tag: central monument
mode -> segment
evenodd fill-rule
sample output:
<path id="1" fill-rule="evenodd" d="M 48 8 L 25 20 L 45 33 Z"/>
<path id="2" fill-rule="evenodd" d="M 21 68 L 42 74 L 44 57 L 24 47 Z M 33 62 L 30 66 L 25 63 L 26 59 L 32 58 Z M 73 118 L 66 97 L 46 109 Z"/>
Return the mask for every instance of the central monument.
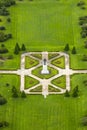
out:
<path id="1" fill-rule="evenodd" d="M 42 62 L 43 68 L 41 72 L 41 74 L 49 74 L 49 71 L 47 67 L 48 56 L 48 52 L 42 52 Z"/>

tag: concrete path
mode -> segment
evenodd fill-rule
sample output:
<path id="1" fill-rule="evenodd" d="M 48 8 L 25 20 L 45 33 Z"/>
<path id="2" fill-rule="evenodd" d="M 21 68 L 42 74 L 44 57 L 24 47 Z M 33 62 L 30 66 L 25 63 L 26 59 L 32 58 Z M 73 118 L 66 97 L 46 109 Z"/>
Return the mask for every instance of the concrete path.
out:
<path id="1" fill-rule="evenodd" d="M 85 73 L 86 75 L 87 71 L 87 70 L 74 70 L 70 69 L 69 59 L 69 55 L 65 53 L 61 52 L 48 52 L 50 53 L 42 52 L 28 52 L 30 53 L 25 53 L 21 55 L 21 62 L 20 69 L 11 71 L 12 70 L 0 70 L 0 74 L 13 74 L 20 75 L 20 91 L 25 91 L 26 94 L 41 94 L 46 98 L 47 95 L 50 94 L 61 94 L 65 93 L 66 90 L 70 91 L 70 76 L 74 74 L 81 74 L 79 73 L 83 74 L 82 73 L 84 74 Z M 47 54 L 47 58 L 49 53 L 50 54 L 58 54 L 58 56 L 56 56 L 53 58 L 49 60 L 48 58 L 48 67 L 49 66 L 57 70 L 58 70 L 58 74 L 57 74 L 52 77 L 48 79 L 42 79 L 32 74 L 32 70 L 33 70 L 41 66 L 42 66 L 42 60 L 33 56 L 32 54 L 39 54 L 43 55 L 45 53 Z M 55 85 L 51 83 L 51 81 L 61 76 L 62 76 L 65 75 L 66 77 L 66 84 L 65 89 L 59 88 L 61 87 L 55 86 Z M 29 76 L 33 78 L 34 78 L 40 82 L 36 85 L 30 88 L 26 89 L 25 88 L 25 76 Z M 25 57 L 28 56 L 34 59 L 39 61 L 39 64 L 29 69 L 26 69 L 25 66 Z M 55 66 L 51 64 L 51 61 L 57 58 L 61 58 L 59 57 L 64 56 L 65 58 L 65 69 L 60 68 Z M 49 92 L 48 90 L 48 86 L 50 85 L 55 88 L 60 90 L 60 92 Z M 29 92 L 32 90 L 38 87 L 38 86 L 42 86 L 42 92 Z"/>

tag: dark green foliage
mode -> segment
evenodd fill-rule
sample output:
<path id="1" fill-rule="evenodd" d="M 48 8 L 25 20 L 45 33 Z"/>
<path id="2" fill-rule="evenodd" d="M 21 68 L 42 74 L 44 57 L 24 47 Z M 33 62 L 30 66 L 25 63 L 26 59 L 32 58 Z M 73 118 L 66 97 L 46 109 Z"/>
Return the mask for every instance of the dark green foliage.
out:
<path id="1" fill-rule="evenodd" d="M 3 25 L 2 27 L 1 25 L 0 30 L 6 30 L 6 29 Z"/>
<path id="2" fill-rule="evenodd" d="M 2 32 L 0 32 L 0 42 L 6 41 L 5 40 L 5 34 Z"/>
<path id="3" fill-rule="evenodd" d="M 9 18 L 7 18 L 7 22 L 9 22 L 10 24 L 11 20 L 10 18 Z"/>
<path id="4" fill-rule="evenodd" d="M 67 89 L 64 95 L 66 97 L 70 97 L 69 91 Z"/>
<path id="5" fill-rule="evenodd" d="M 77 48 L 73 47 L 72 52 L 72 54 L 76 54 L 76 49 Z"/>
<path id="6" fill-rule="evenodd" d="M 11 38 L 12 38 L 12 34 L 5 34 L 4 32 L 0 32 L 0 42 L 3 42 Z"/>
<path id="7" fill-rule="evenodd" d="M 64 47 L 64 51 L 69 51 L 69 44 L 66 44 L 65 49 Z"/>
<path id="8" fill-rule="evenodd" d="M 12 97 L 17 98 L 18 96 L 18 92 L 15 86 L 13 86 L 12 89 Z"/>
<path id="9" fill-rule="evenodd" d="M 18 43 L 16 43 L 14 51 L 14 54 L 17 54 L 15 55 L 19 54 L 20 48 Z"/>
<path id="10" fill-rule="evenodd" d="M 14 0 L 0 0 L 0 7 L 4 6 L 7 7 L 11 6 L 16 4 L 16 1 Z"/>
<path id="11" fill-rule="evenodd" d="M 2 19 L 0 17 L 0 22 L 2 22 Z"/>
<path id="12" fill-rule="evenodd" d="M 6 87 L 9 87 L 11 85 L 8 83 L 6 83 Z"/>
<path id="13" fill-rule="evenodd" d="M 80 33 L 82 38 L 86 38 L 87 36 L 87 16 L 82 16 L 84 17 L 80 17 L 79 20 L 79 24 L 81 28 L 81 32 Z M 84 8 L 84 7 L 83 6 L 83 8 Z"/>
<path id="14" fill-rule="evenodd" d="M 78 89 L 78 85 L 73 89 L 72 96 L 73 97 L 78 97 L 79 90 Z"/>
<path id="15" fill-rule="evenodd" d="M 83 1 L 79 1 L 77 4 L 77 6 L 81 6 L 85 5 L 85 2 Z"/>
<path id="16" fill-rule="evenodd" d="M 9 126 L 9 123 L 6 121 L 1 121 L 0 123 L 0 127 L 5 127 Z"/>
<path id="17" fill-rule="evenodd" d="M 1 43 L 0 54 L 8 53 L 8 50 L 3 43 L 2 45 Z"/>
<path id="18" fill-rule="evenodd" d="M 87 116 L 84 116 L 81 121 L 81 123 L 83 126 L 87 126 Z"/>
<path id="19" fill-rule="evenodd" d="M 83 61 L 87 61 L 87 55 L 83 55 L 82 60 Z"/>
<path id="20" fill-rule="evenodd" d="M 21 97 L 24 98 L 26 98 L 26 95 L 24 91 L 21 92 Z"/>
<path id="21" fill-rule="evenodd" d="M 13 55 L 8 55 L 8 59 L 13 59 Z"/>
<path id="22" fill-rule="evenodd" d="M 87 48 L 87 41 L 84 42 L 84 47 Z"/>
<path id="23" fill-rule="evenodd" d="M 5 16 L 9 15 L 9 13 L 6 7 L 2 6 L 0 9 L 0 15 Z"/>
<path id="24" fill-rule="evenodd" d="M 3 105 L 7 103 L 7 101 L 1 94 L 0 96 L 0 105 Z"/>
<path id="25" fill-rule="evenodd" d="M 87 85 L 87 80 L 84 80 L 83 83 L 86 87 Z"/>
<path id="26" fill-rule="evenodd" d="M 26 51 L 26 48 L 24 44 L 22 44 L 21 50 L 24 51 Z"/>

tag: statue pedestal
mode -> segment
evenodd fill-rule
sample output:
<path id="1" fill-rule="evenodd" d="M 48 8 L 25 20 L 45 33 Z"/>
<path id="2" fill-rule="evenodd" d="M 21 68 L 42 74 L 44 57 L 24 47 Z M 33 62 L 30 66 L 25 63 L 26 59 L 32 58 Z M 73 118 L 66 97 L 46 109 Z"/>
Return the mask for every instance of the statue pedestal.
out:
<path id="1" fill-rule="evenodd" d="M 49 74 L 49 70 L 47 69 L 47 65 L 43 65 L 43 70 L 42 68 L 41 74 Z"/>
<path id="2" fill-rule="evenodd" d="M 42 55 L 42 64 L 43 68 L 41 72 L 41 74 L 49 74 L 49 71 L 47 67 L 48 56 L 48 52 L 43 52 Z"/>

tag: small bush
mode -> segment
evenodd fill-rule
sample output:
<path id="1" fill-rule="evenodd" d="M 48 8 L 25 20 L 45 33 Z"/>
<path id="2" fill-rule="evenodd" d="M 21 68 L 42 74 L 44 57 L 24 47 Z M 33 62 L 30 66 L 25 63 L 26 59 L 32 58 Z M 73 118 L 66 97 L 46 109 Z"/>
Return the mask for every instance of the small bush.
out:
<path id="1" fill-rule="evenodd" d="M 69 91 L 67 89 L 64 95 L 66 97 L 70 97 Z"/>
<path id="2" fill-rule="evenodd" d="M 83 126 L 87 126 L 87 116 L 84 116 L 81 121 L 81 123 Z"/>
<path id="3" fill-rule="evenodd" d="M 1 94 L 0 96 L 0 105 L 3 105 L 7 103 L 7 101 Z"/>
<path id="4" fill-rule="evenodd" d="M 1 121 L 0 123 L 0 127 L 5 127 L 9 126 L 9 123 L 6 121 Z"/>
<path id="5" fill-rule="evenodd" d="M 1 25 L 0 30 L 6 30 L 6 29 L 3 25 L 2 27 Z"/>

